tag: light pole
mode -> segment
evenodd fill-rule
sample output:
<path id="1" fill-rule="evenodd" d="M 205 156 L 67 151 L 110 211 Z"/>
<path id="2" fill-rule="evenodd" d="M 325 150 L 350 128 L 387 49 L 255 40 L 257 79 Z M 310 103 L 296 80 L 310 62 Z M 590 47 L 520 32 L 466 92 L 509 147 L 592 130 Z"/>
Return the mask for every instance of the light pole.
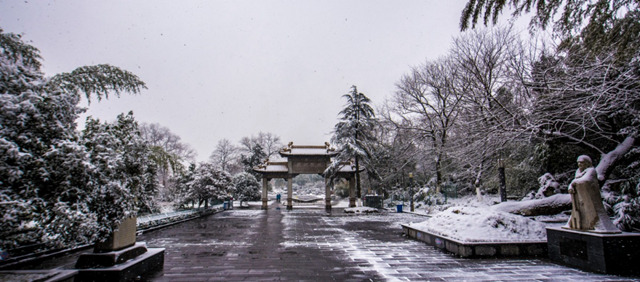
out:
<path id="1" fill-rule="evenodd" d="M 409 177 L 410 195 L 410 211 L 413 212 L 414 212 L 414 208 L 413 191 L 413 173 L 409 173 Z"/>

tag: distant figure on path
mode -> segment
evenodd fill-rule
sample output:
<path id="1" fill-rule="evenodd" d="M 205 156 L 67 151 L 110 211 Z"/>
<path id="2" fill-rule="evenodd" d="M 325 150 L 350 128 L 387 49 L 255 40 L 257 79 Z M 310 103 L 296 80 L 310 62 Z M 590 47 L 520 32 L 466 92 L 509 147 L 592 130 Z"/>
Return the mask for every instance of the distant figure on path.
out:
<path id="1" fill-rule="evenodd" d="M 564 228 L 600 233 L 621 233 L 611 221 L 606 212 L 603 205 L 596 171 L 592 164 L 591 158 L 586 155 L 582 155 L 577 158 L 578 168 L 576 171 L 574 179 L 570 184 L 568 190 L 572 199 L 572 211 L 571 216 L 567 224 Z"/>

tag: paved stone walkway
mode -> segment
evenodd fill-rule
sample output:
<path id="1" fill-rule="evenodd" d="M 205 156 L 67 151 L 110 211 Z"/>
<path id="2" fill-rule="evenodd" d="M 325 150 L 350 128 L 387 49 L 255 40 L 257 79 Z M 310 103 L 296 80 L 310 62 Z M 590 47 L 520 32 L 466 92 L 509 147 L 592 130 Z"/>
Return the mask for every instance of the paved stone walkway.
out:
<path id="1" fill-rule="evenodd" d="M 237 281 L 241 280 L 256 281 L 456 281 L 466 280 L 487 281 L 635 281 L 631 278 L 594 274 L 558 265 L 545 260 L 533 259 L 461 259 L 435 249 L 420 242 L 409 240 L 401 236 L 400 223 L 423 221 L 424 217 L 409 214 L 385 213 L 374 215 L 347 215 L 340 209 L 335 209 L 330 214 L 320 209 L 295 209 L 289 212 L 277 205 L 272 205 L 269 210 L 237 209 L 194 220 L 142 235 L 137 240 L 147 242 L 149 247 L 166 247 L 164 270 L 148 278 L 155 281 Z"/>

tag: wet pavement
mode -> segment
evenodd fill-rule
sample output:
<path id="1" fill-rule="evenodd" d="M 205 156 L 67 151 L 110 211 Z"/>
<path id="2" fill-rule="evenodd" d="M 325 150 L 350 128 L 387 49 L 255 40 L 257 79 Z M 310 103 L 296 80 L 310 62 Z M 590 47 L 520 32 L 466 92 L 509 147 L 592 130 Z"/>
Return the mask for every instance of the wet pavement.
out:
<path id="1" fill-rule="evenodd" d="M 407 239 L 401 235 L 401 223 L 424 221 L 424 217 L 403 213 L 385 213 L 370 215 L 350 215 L 335 207 L 330 214 L 321 209 L 296 209 L 289 211 L 275 203 L 268 210 L 250 209 L 235 209 L 183 223 L 139 236 L 137 241 L 145 241 L 149 247 L 166 247 L 164 270 L 146 278 L 156 281 L 289 281 L 459 281 L 463 280 L 488 281 L 638 281 L 631 278 L 590 273 L 562 266 L 540 259 L 462 259 L 433 248 L 423 243 Z"/>

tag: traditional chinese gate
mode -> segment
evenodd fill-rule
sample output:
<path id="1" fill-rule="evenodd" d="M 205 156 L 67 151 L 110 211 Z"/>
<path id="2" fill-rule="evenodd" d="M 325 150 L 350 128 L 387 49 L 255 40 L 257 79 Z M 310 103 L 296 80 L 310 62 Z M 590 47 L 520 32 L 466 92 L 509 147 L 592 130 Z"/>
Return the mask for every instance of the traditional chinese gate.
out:
<path id="1" fill-rule="evenodd" d="M 278 152 L 285 160 L 274 162 L 268 161 L 254 168 L 255 172 L 262 174 L 262 209 L 267 209 L 268 197 L 267 192 L 268 182 L 272 179 L 282 178 L 287 180 L 287 209 L 292 209 L 292 178 L 300 174 L 318 174 L 324 176 L 325 180 L 325 205 L 326 209 L 331 209 L 331 192 L 330 177 L 324 173 L 326 169 L 331 163 L 331 158 L 338 154 L 328 143 L 319 146 L 295 145 L 291 142 Z M 350 164 L 345 163 L 335 175 L 339 178 L 346 178 L 349 182 L 349 207 L 355 207 L 355 168 Z"/>

